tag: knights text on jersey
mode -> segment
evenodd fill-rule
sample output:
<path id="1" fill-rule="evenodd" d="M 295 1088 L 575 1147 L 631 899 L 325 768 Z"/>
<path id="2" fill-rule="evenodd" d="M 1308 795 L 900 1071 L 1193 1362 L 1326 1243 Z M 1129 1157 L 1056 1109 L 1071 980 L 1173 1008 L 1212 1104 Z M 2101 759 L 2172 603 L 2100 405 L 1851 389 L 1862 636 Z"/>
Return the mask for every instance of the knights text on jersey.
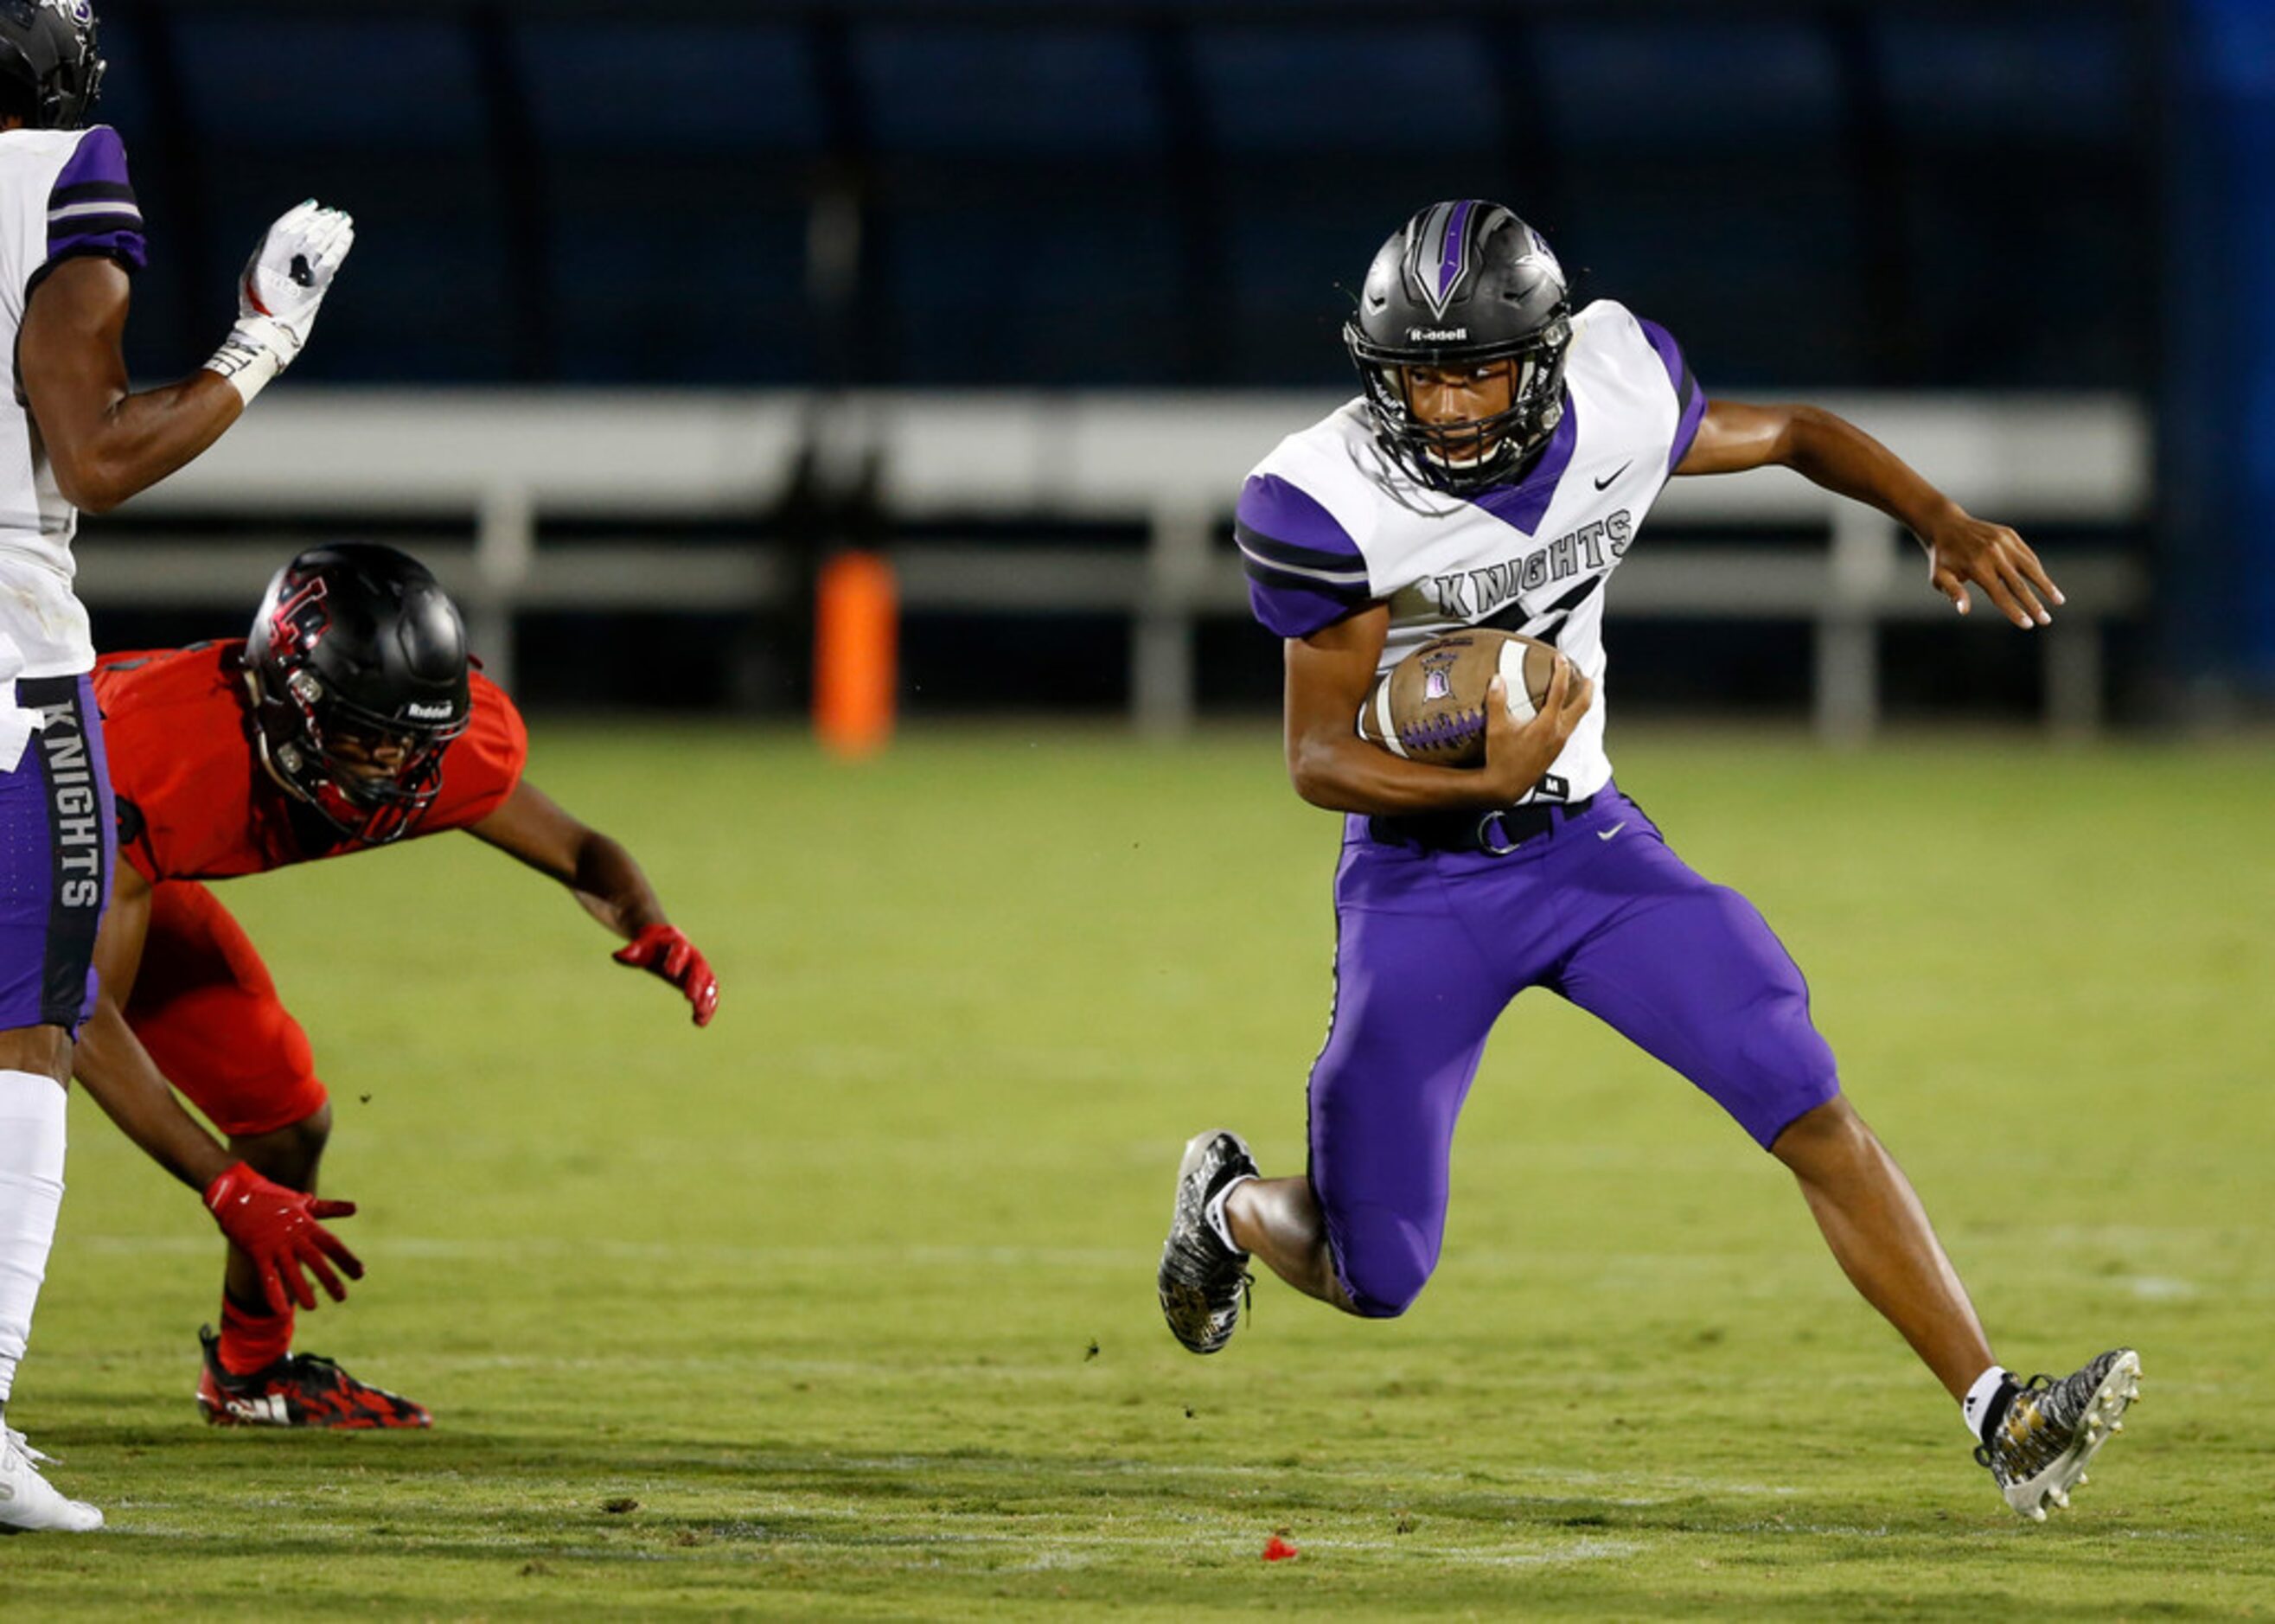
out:
<path id="1" fill-rule="evenodd" d="M 252 714 L 244 684 L 240 640 L 178 649 L 104 655 L 95 668 L 95 684 L 119 816 L 121 857 L 147 880 L 224 879 L 366 849 L 343 837 L 336 844 L 311 849 L 291 815 L 292 802 L 263 769 L 253 744 Z M 525 726 L 508 695 L 475 673 L 471 725 L 446 748 L 439 798 L 406 833 L 405 839 L 469 826 L 495 812 L 519 782 L 528 750 Z"/>
<path id="2" fill-rule="evenodd" d="M 1423 487 L 1377 443 L 1364 401 L 1356 400 L 1279 445 L 1248 478 L 1239 500 L 1236 529 L 1256 619 L 1281 637 L 1303 638 L 1374 603 L 1387 603 L 1390 619 L 1382 669 L 1432 638 L 1474 625 L 1519 632 L 1553 643 L 1597 686 L 1597 699 L 1545 778 L 1541 798 L 1583 798 L 1608 783 L 1602 616 L 1606 585 L 1663 485 L 1694 439 L 1706 403 L 1669 334 L 1612 301 L 1595 301 L 1576 315 L 1567 361 L 1565 411 L 1551 438 L 1519 480 L 1463 497 Z"/>
<path id="3" fill-rule="evenodd" d="M 115 130 L 99 125 L 84 130 L 12 130 L 0 132 L 0 342 L 13 357 L 32 291 L 55 267 L 72 258 L 101 255 L 136 271 L 147 261 L 141 217 L 129 178 L 125 149 Z M 12 646 L 24 674 L 34 676 L 84 673 L 94 663 L 86 614 L 72 591 L 76 511 L 61 494 L 36 437 L 18 378 L 0 397 L 0 638 Z"/>

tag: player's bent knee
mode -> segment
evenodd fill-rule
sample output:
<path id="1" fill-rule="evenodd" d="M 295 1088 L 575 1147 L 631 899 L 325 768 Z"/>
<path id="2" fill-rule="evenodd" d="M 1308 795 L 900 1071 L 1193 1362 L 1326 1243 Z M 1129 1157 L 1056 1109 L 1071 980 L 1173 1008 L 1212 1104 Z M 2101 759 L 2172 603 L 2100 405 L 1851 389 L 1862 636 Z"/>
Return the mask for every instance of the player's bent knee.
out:
<path id="1" fill-rule="evenodd" d="M 1761 1016 L 1750 1024 L 1737 1059 L 1743 1082 L 1742 1107 L 1735 1112 L 1763 1147 L 1771 1149 L 1793 1125 L 1840 1096 L 1838 1067 L 1830 1047 L 1811 1022 L 1805 993 L 1798 989 L 1769 1001 Z"/>
<path id="2" fill-rule="evenodd" d="M 319 1097 L 308 1113 L 282 1125 L 250 1134 L 232 1135 L 232 1146 L 262 1174 L 291 1187 L 306 1188 L 328 1144 L 332 1116 L 328 1100 Z"/>
<path id="3" fill-rule="evenodd" d="M 1878 1143 L 1875 1135 L 1844 1097 L 1836 1095 L 1800 1114 L 1780 1129 L 1768 1146 L 1772 1153 L 1799 1173 L 1831 1161 L 1848 1159 Z"/>
<path id="4" fill-rule="evenodd" d="M 1368 1214 L 1349 1227 L 1334 1250 L 1336 1271 L 1354 1313 L 1367 1318 L 1394 1318 L 1403 1315 L 1416 1302 L 1434 1270 L 1438 1254 L 1437 1240 L 1411 1221 L 1385 1214 Z"/>
<path id="5" fill-rule="evenodd" d="M 291 1124 L 284 1130 L 292 1137 L 298 1147 L 312 1155 L 321 1152 L 329 1143 L 332 1116 L 328 1101 L 318 1105 L 312 1114 Z"/>

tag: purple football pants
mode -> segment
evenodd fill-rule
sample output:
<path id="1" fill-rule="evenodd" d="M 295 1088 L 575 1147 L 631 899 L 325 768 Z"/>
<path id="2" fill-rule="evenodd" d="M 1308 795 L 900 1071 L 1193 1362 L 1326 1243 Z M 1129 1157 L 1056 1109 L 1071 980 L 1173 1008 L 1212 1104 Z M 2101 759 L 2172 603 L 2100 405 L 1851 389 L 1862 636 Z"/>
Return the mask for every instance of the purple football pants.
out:
<path id="1" fill-rule="evenodd" d="M 1350 819 L 1337 880 L 1336 994 L 1330 1034 L 1309 1080 L 1310 1169 L 1341 1283 L 1361 1313 L 1392 1318 L 1410 1306 L 1436 1265 L 1444 1234 L 1453 1131 L 1494 1021 L 1522 989 L 1544 986 L 1598 1016 L 1704 1091 L 1766 1149 L 1787 1125 L 1839 1092 L 1835 1061 L 1810 1020 L 1806 984 L 1793 960 L 1748 900 L 1691 872 L 1632 801 L 1608 787 L 1586 811 L 1503 856 L 1425 850 L 1371 839 L 1366 819 Z"/>
<path id="2" fill-rule="evenodd" d="M 93 1011 L 96 990 L 93 952 L 116 858 L 114 803 L 91 676 L 19 678 L 13 686 L 16 704 L 47 714 L 47 727 L 31 736 L 14 770 L 0 774 L 0 1030 L 52 1024 L 77 1032 Z"/>

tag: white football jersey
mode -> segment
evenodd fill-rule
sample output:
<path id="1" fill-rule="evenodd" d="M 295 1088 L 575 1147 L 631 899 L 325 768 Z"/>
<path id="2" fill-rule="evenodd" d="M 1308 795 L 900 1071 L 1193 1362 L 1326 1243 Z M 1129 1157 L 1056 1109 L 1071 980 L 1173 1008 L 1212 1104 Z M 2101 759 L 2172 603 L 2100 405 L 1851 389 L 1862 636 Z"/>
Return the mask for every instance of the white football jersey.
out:
<path id="1" fill-rule="evenodd" d="M 1594 703 L 1530 800 L 1581 799 L 1604 788 L 1612 776 L 1605 744 L 1607 688 L 1601 630 L 1606 585 L 1675 465 L 1688 449 L 1706 404 L 1668 334 L 1613 301 L 1594 301 L 1573 318 L 1561 420 L 1523 476 L 1511 483 L 1460 497 L 1423 486 L 1379 444 L 1364 399 L 1354 399 L 1318 424 L 1284 440 L 1251 473 L 1242 493 L 1236 527 L 1257 619 L 1283 637 L 1304 637 L 1372 603 L 1387 602 L 1390 617 L 1383 670 L 1428 639 L 1467 627 L 1489 626 L 1550 641 L 1597 687 Z"/>
<path id="2" fill-rule="evenodd" d="M 51 268 L 69 258 L 97 253 L 139 270 L 145 260 L 141 219 L 128 178 L 124 149 L 114 130 L 99 125 L 85 130 L 15 130 L 0 132 L 0 341 L 12 358 L 31 292 Z M 91 670 L 94 659 L 87 614 L 72 590 L 75 567 L 71 549 L 79 516 L 57 487 L 19 376 L 0 402 L 0 675 L 70 676 Z"/>

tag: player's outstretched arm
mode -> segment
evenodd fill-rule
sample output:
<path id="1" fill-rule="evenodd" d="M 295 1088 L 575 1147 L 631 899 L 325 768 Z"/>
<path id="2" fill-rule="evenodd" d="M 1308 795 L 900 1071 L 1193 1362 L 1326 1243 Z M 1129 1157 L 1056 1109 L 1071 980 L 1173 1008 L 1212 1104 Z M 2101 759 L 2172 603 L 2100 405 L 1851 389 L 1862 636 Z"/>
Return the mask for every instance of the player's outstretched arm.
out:
<path id="1" fill-rule="evenodd" d="M 100 988 L 96 1008 L 80 1035 L 74 1059 L 75 1076 L 100 1107 L 148 1156 L 200 1193 L 227 1240 L 253 1259 L 271 1309 L 281 1314 L 292 1300 L 313 1309 L 316 1296 L 301 1270 L 310 1271 L 336 1301 L 347 1292 L 332 1265 L 355 1279 L 364 1273 L 360 1261 L 320 1220 L 354 1213 L 351 1202 L 325 1200 L 276 1184 L 243 1162 L 185 1111 L 162 1072 L 125 1019 L 124 1008 L 136 977 L 148 925 L 151 888 L 139 872 L 122 863 L 98 935 L 95 956 Z"/>
<path id="2" fill-rule="evenodd" d="M 629 943 L 613 956 L 616 962 L 658 976 L 677 988 L 689 1002 L 694 1024 L 707 1026 L 718 1005 L 718 982 L 703 956 L 666 916 L 654 890 L 631 854 L 619 842 L 582 823 L 525 780 L 489 815 L 470 827 L 472 834 L 564 884 L 590 914 Z"/>
<path id="3" fill-rule="evenodd" d="M 1285 749 L 1291 782 L 1303 800 L 1328 810 L 1384 817 L 1437 810 L 1505 807 L 1521 800 L 1549 769 L 1592 700 L 1592 684 L 1575 674 L 1561 655 L 1540 714 L 1522 725 L 1510 717 L 1499 686 L 1488 693 L 1486 764 L 1478 768 L 1449 767 L 1402 759 L 1357 736 L 1354 721 L 1373 683 L 1387 632 L 1388 608 L 1379 603 L 1304 638 L 1286 640 L 1284 689 Z"/>
<path id="4" fill-rule="evenodd" d="M 1810 405 L 1760 406 L 1719 400 L 1709 403 L 1691 446 L 1674 472 L 1683 475 L 1724 473 L 1771 465 L 1785 465 L 1827 489 L 1873 506 L 1911 529 L 1928 552 L 1931 584 L 1965 614 L 1969 611 L 1969 583 L 1977 585 L 2002 614 L 2023 630 L 2051 623 L 2046 604 L 2061 605 L 2062 595 L 2031 548 L 2010 528 L 1976 518 L 1861 428 L 1831 412 Z"/>
<path id="5" fill-rule="evenodd" d="M 288 212 L 264 234 L 239 283 L 238 322 L 207 366 L 185 381 L 140 393 L 131 392 L 121 344 L 131 298 L 128 275 L 114 260 L 92 254 L 55 263 L 30 294 L 19 334 L 18 366 L 61 494 L 83 512 L 105 512 L 176 472 L 213 444 L 265 386 L 298 355 L 354 235 L 350 217 L 310 202 Z"/>

